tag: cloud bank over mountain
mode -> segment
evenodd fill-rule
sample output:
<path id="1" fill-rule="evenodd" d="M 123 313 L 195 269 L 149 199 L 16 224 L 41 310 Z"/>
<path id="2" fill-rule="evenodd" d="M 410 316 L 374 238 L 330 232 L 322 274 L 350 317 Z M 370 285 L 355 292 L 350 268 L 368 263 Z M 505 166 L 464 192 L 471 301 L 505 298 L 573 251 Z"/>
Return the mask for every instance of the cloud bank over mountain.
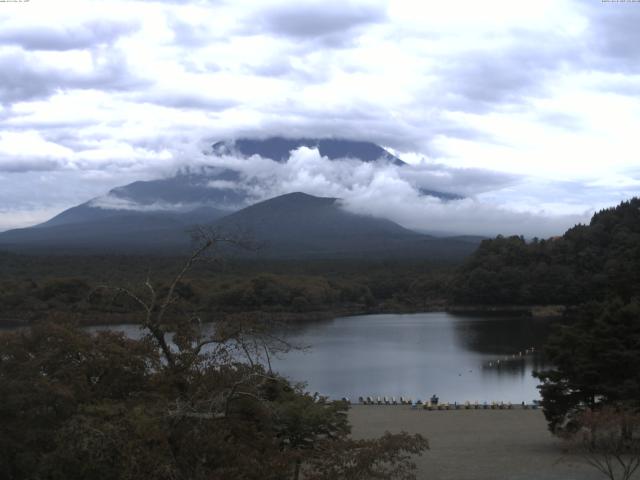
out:
<path id="1" fill-rule="evenodd" d="M 4 3 L 0 9 L 0 229 L 29 225 L 128 182 L 170 175 L 178 168 L 204 162 L 202 151 L 216 139 L 281 135 L 296 137 L 346 137 L 379 143 L 412 165 L 411 179 L 392 170 L 360 171 L 348 175 L 363 186 L 346 188 L 318 165 L 296 172 L 278 166 L 275 176 L 286 184 L 329 189 L 343 195 L 349 208 L 385 210 L 395 202 L 402 212 L 412 206 L 405 222 L 418 224 L 419 218 L 449 219 L 453 229 L 468 220 L 470 227 L 528 225 L 528 231 L 550 232 L 570 220 L 638 193 L 640 184 L 638 165 L 640 109 L 638 30 L 640 8 L 632 2 L 545 1 L 524 3 L 499 0 L 426 3 L 366 0 L 285 2 L 281 0 L 193 1 L 69 0 L 62 9 L 54 2 Z M 428 205 L 409 194 L 418 182 L 468 196 L 465 201 Z"/>
<path id="2" fill-rule="evenodd" d="M 492 235 L 501 234 L 523 234 L 529 236 L 551 236 L 579 222 L 588 220 L 590 213 L 586 209 L 580 214 L 554 213 L 553 209 L 534 212 L 517 210 L 483 196 L 523 184 L 521 177 L 478 169 L 453 168 L 424 161 L 410 165 L 395 164 L 387 159 L 366 162 L 353 158 L 330 158 L 321 155 L 316 147 L 299 147 L 283 162 L 257 155 L 243 156 L 236 154 L 203 154 L 181 170 L 181 185 L 190 185 L 192 198 L 202 198 L 201 203 L 194 201 L 168 201 L 174 194 L 167 192 L 163 198 L 134 198 L 137 194 L 127 188 L 114 190 L 111 194 L 99 197 L 89 202 L 90 206 L 105 209 L 147 212 L 159 211 L 172 212 L 186 211 L 202 206 L 220 208 L 219 200 L 222 196 L 237 199 L 225 207 L 230 211 L 291 192 L 304 192 L 314 196 L 339 198 L 343 209 L 351 212 L 390 219 L 410 229 L 435 233 Z M 220 192 L 207 195 L 206 188 Z M 443 197 L 441 193 L 454 195 Z"/>

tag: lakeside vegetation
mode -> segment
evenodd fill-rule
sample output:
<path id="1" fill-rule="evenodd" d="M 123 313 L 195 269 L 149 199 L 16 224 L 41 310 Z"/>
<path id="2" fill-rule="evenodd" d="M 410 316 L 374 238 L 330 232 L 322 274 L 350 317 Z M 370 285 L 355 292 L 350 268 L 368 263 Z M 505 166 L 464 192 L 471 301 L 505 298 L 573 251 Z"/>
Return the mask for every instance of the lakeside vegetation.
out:
<path id="1" fill-rule="evenodd" d="M 578 305 L 587 301 L 601 301 L 613 295 L 627 301 L 640 294 L 640 199 L 634 198 L 613 208 L 603 210 L 595 214 L 588 225 L 578 225 L 568 230 L 564 235 L 548 239 L 535 239 L 528 241 L 519 236 L 503 237 L 483 241 L 473 255 L 458 269 L 452 282 L 451 301 L 456 304 L 493 305 Z"/>
<path id="2" fill-rule="evenodd" d="M 312 395 L 271 371 L 269 356 L 291 348 L 286 342 L 273 336 L 265 322 L 246 318 L 217 322 L 213 332 L 205 332 L 198 318 L 180 307 L 189 296 L 185 281 L 190 268 L 204 257 L 205 252 L 224 239 L 208 236 L 167 283 L 156 287 L 148 277 L 139 289 L 122 286 L 103 286 L 92 293 L 118 293 L 138 313 L 144 336 L 140 340 L 129 339 L 120 333 L 109 332 L 89 333 L 66 321 L 36 323 L 31 329 L 0 334 L 0 476 L 12 480 L 43 478 L 73 480 L 101 478 L 141 480 L 210 479 L 354 479 L 383 478 L 406 480 L 415 478 L 415 466 L 411 458 L 429 447 L 422 435 L 386 434 L 374 440 L 354 440 L 349 437 L 350 427 L 345 415 L 349 404 Z M 70 284 L 60 292 L 70 302 L 84 296 L 82 285 Z M 173 347 L 165 339 L 171 331 Z"/>
<path id="3" fill-rule="evenodd" d="M 0 362 L 0 416 L 8 434 L 0 440 L 5 478 L 35 478 L 34 457 L 60 478 L 91 478 L 115 462 L 112 478 L 152 478 L 136 470 L 141 464 L 157 478 L 175 478 L 176 472 L 186 472 L 192 479 L 215 472 L 221 478 L 254 478 L 256 469 L 239 470 L 240 456 L 249 456 L 269 465 L 271 478 L 296 477 L 306 468 L 305 478 L 361 478 L 376 471 L 385 478 L 413 478 L 410 455 L 426 449 L 423 437 L 385 437 L 369 443 L 352 443 L 344 417 L 347 406 L 315 398 L 266 369 L 246 351 L 248 362 L 234 362 L 226 355 L 249 330 L 253 337 L 272 320 L 300 321 L 338 314 L 454 308 L 477 310 L 501 308 L 511 312 L 534 305 L 548 306 L 542 311 L 560 313 L 549 306 L 562 306 L 563 324 L 550 337 L 544 352 L 553 367 L 535 374 L 541 381 L 542 406 L 551 432 L 573 439 L 577 433 L 601 428 L 596 412 L 605 412 L 608 429 L 614 419 L 617 453 L 627 458 L 639 451 L 640 365 L 640 200 L 636 198 L 595 214 L 589 225 L 578 225 L 559 237 L 547 240 L 499 237 L 484 241 L 464 264 L 394 261 L 251 261 L 231 259 L 223 264 L 204 262 L 189 266 L 189 276 L 174 276 L 175 258 L 132 256 L 39 257 L 0 253 L 0 324 L 36 325 L 26 333 L 3 334 Z M 88 335 L 70 324 L 122 323 L 141 322 L 148 334 L 139 342 L 115 334 Z M 222 346 L 216 358 L 201 354 L 199 324 L 216 319 L 221 329 L 212 343 Z M 175 359 L 160 341 L 168 331 L 177 332 Z M 107 436 L 109 445 L 127 445 L 126 449 L 104 458 Z M 205 399 L 219 398 L 215 412 L 202 412 Z M 126 453 L 144 451 L 138 442 L 154 444 L 149 457 Z M 381 471 L 377 458 L 387 459 L 397 470 Z M 217 438 L 217 415 L 223 413 L 228 421 Z M 185 445 L 199 441 L 203 449 L 187 452 Z M 211 463 L 209 453 L 213 447 L 223 460 Z M 166 411 L 179 411 L 178 420 L 166 418 Z M 194 461 L 203 465 L 203 475 L 192 469 Z M 151 292 L 153 303 L 139 301 Z M 236 403 L 238 390 L 248 397 Z M 84 460 L 73 463 L 67 453 Z M 170 298 L 169 303 L 155 303 L 159 298 Z M 254 445 L 250 439 L 257 435 L 262 440 Z"/>
<path id="4" fill-rule="evenodd" d="M 640 303 L 640 198 L 634 198 L 615 207 L 603 210 L 595 214 L 588 225 L 578 225 L 568 230 L 564 235 L 546 240 L 525 241 L 522 237 L 500 237 L 482 242 L 478 249 L 458 270 L 452 282 L 451 298 L 454 303 L 492 306 L 522 304 L 565 305 L 562 323 L 550 337 L 544 350 L 551 367 L 533 374 L 541 381 L 540 390 L 544 412 L 550 431 L 579 445 L 591 465 L 612 480 L 619 478 L 629 479 L 640 466 Z"/>
<path id="5" fill-rule="evenodd" d="M 184 308 L 197 313 L 206 322 L 229 314 L 253 312 L 301 321 L 348 314 L 381 312 L 424 311 L 443 308 L 454 265 L 425 262 L 384 261 L 246 261 L 229 259 L 221 265 L 206 263 L 195 267 L 188 278 L 181 282 L 177 290 Z M 123 297 L 96 291 L 97 286 L 136 285 L 150 277 L 159 290 L 171 280 L 172 268 L 182 260 L 170 257 L 120 256 L 88 256 L 84 257 L 50 256 L 42 257 L 5 254 L 0 257 L 0 324 L 28 324 L 33 321 L 64 316 L 85 325 L 137 322 L 131 301 Z"/>

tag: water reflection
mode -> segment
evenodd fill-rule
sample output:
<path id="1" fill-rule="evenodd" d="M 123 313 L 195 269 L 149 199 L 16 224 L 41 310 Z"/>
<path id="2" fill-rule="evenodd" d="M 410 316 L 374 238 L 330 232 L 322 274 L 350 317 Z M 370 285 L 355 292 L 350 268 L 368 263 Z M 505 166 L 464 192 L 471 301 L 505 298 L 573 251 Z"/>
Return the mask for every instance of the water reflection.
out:
<path id="1" fill-rule="evenodd" d="M 465 348 L 482 353 L 509 355 L 516 354 L 532 347 L 539 350 L 549 334 L 555 320 L 525 317 L 475 317 L 456 315 L 450 315 L 457 335 L 457 339 Z"/>
<path id="2" fill-rule="evenodd" d="M 294 330 L 284 333 L 293 341 L 312 345 L 312 350 L 305 354 L 293 352 L 273 363 L 280 372 L 295 380 L 307 380 L 309 389 L 334 397 L 348 396 L 355 398 L 368 395 L 407 396 L 424 398 L 436 392 L 444 401 L 488 401 L 497 400 L 519 402 L 539 398 L 535 380 L 530 372 L 545 366 L 539 351 L 549 333 L 551 322 L 538 319 L 524 318 L 452 316 L 443 312 L 407 315 L 376 315 L 340 318 L 330 321 L 297 326 Z M 535 346 L 536 352 L 517 357 L 518 353 Z"/>

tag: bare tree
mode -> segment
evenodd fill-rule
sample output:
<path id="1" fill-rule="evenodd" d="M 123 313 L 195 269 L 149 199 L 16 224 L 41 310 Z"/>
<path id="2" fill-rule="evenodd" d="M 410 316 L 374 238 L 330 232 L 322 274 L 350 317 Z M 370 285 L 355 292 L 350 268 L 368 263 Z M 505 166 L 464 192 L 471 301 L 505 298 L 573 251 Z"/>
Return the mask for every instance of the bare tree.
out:
<path id="1" fill-rule="evenodd" d="M 611 480 L 630 480 L 640 466 L 640 413 L 623 407 L 605 406 L 598 409 L 588 410 L 579 416 L 577 420 L 581 428 L 567 437 L 570 445 L 582 455 L 586 462 Z"/>
<path id="2" fill-rule="evenodd" d="M 140 306 L 143 315 L 141 327 L 160 360 L 158 364 L 160 388 L 171 395 L 163 406 L 163 415 L 169 425 L 184 425 L 193 427 L 189 433 L 211 431 L 225 436 L 217 448 L 228 448 L 227 441 L 255 424 L 257 431 L 271 435 L 278 451 L 276 467 L 287 474 L 272 478 L 315 478 L 319 479 L 392 478 L 406 480 L 415 478 L 415 467 L 411 456 L 419 454 L 429 446 L 420 435 L 386 435 L 378 440 L 356 441 L 347 438 L 350 431 L 346 414 L 349 404 L 309 395 L 302 386 L 293 384 L 271 371 L 271 356 L 290 350 L 293 346 L 274 332 L 274 322 L 262 315 L 258 318 L 246 313 L 237 314 L 205 326 L 198 316 L 181 308 L 180 284 L 195 264 L 204 261 L 220 262 L 227 252 L 225 247 L 254 248 L 255 244 L 210 229 L 200 228 L 194 233 L 196 247 L 170 282 L 162 287 L 148 278 L 137 288 L 105 286 L 100 287 L 125 296 Z M 177 458 L 184 452 L 170 443 L 172 455 Z"/>
<path id="3" fill-rule="evenodd" d="M 189 370 L 195 363 L 206 361 L 220 365 L 236 364 L 241 357 L 250 366 L 245 375 L 238 378 L 224 391 L 220 392 L 219 398 L 210 400 L 205 411 L 194 411 L 194 405 L 187 406 L 183 398 L 176 401 L 177 407 L 173 414 L 209 417 L 228 413 L 230 403 L 235 397 L 252 394 L 241 387 L 254 384 L 259 380 L 275 379 L 272 374 L 271 359 L 273 355 L 288 351 L 293 347 L 290 343 L 273 333 L 274 322 L 243 315 L 235 315 L 217 322 L 213 325 L 204 325 L 199 315 L 180 307 L 181 297 L 178 292 L 181 283 L 196 264 L 206 262 L 219 267 L 230 249 L 257 250 L 258 244 L 240 235 L 231 235 L 206 227 L 197 227 L 191 232 L 195 246 L 178 271 L 162 289 L 148 276 L 139 288 L 108 285 L 100 285 L 97 289 L 107 290 L 131 299 L 141 308 L 143 316 L 141 326 L 147 337 L 158 348 L 165 367 L 179 372 Z M 260 374 L 253 368 L 264 361 L 267 375 Z M 218 411 L 214 413 L 214 405 Z"/>

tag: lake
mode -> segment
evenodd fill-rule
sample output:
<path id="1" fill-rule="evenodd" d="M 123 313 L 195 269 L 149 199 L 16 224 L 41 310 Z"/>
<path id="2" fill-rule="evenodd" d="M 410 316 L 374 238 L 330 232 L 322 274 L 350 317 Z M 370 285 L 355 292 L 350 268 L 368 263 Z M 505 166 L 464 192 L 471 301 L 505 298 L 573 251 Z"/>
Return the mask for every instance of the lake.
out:
<path id="1" fill-rule="evenodd" d="M 293 351 L 272 361 L 274 369 L 294 381 L 305 381 L 309 391 L 336 398 L 345 396 L 355 400 L 360 396 L 402 396 L 425 399 L 436 393 L 442 401 L 454 402 L 477 401 L 529 402 L 540 397 L 536 388 L 538 381 L 532 377 L 532 371 L 545 367 L 539 352 L 550 331 L 552 321 L 547 319 L 520 317 L 480 317 L 439 313 L 387 314 L 344 317 L 331 320 L 294 325 L 278 333 L 296 345 L 311 347 L 306 351 Z M 113 327 L 135 337 L 139 330 L 136 325 Z M 536 348 L 532 354 L 524 352 L 531 347 Z"/>

